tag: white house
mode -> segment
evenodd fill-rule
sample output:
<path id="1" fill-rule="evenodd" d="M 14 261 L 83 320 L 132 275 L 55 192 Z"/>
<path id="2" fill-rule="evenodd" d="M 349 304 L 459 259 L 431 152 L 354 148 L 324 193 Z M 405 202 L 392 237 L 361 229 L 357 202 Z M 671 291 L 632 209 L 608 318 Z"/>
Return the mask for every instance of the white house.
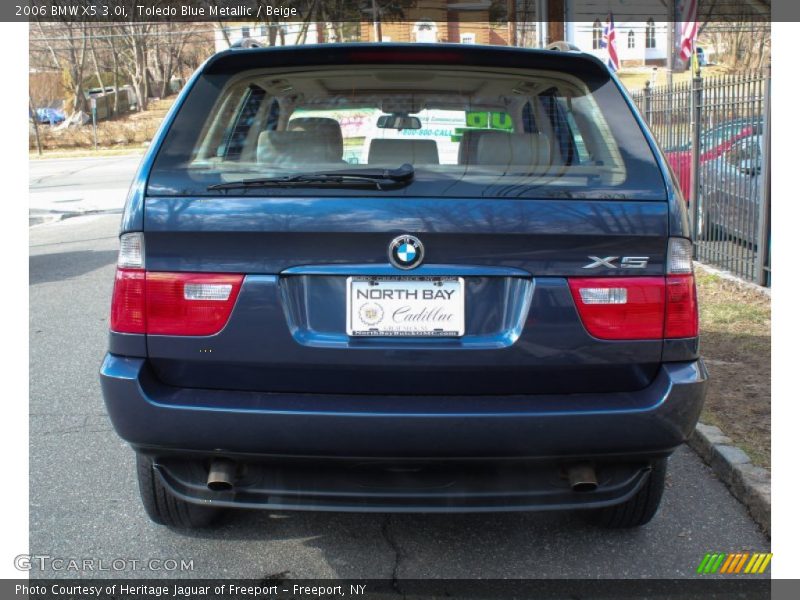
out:
<path id="1" fill-rule="evenodd" d="M 663 65 L 666 63 L 668 42 L 668 23 L 651 18 L 645 21 L 615 21 L 616 47 L 621 66 Z M 603 60 L 607 59 L 607 49 L 600 47 L 607 16 L 599 17 L 593 22 L 565 22 L 565 31 L 566 41 L 574 44 L 584 51 L 594 54 Z"/>
<path id="2" fill-rule="evenodd" d="M 531 10 L 528 14 L 535 15 L 537 36 L 536 45 L 542 47 L 559 40 L 564 40 L 605 60 L 608 52 L 600 47 L 604 28 L 609 15 L 614 15 L 617 51 L 622 66 L 664 65 L 667 59 L 668 19 L 668 2 L 660 0 L 514 0 L 518 10 L 525 9 Z"/>

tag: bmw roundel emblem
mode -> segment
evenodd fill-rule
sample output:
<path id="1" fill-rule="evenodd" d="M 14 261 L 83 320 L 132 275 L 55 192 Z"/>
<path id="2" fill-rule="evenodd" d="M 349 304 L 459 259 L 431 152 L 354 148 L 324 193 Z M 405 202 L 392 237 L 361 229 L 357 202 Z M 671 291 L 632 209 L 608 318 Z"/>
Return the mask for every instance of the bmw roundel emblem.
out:
<path id="1" fill-rule="evenodd" d="M 419 239 L 410 235 L 405 235 L 395 238 L 389 245 L 389 261 L 396 267 L 402 269 L 412 269 L 420 265 L 424 256 L 424 249 L 423 245 Z"/>

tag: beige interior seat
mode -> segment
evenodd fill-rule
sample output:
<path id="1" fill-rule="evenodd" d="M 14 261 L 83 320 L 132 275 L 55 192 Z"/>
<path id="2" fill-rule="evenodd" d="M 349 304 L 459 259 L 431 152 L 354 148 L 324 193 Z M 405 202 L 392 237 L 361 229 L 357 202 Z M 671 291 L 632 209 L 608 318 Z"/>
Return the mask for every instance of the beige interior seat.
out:
<path id="1" fill-rule="evenodd" d="M 458 161 L 458 165 L 469 165 L 477 163 L 478 153 L 478 142 L 483 135 L 490 133 L 503 133 L 496 130 L 486 129 L 467 129 L 462 134 L 459 146 Z"/>
<path id="2" fill-rule="evenodd" d="M 320 145 L 323 146 L 323 153 L 327 162 L 343 162 L 343 138 L 341 126 L 338 121 L 332 118 L 314 117 L 303 117 L 290 120 L 287 126 L 287 131 L 302 131 L 314 133 L 318 136 Z"/>
<path id="3" fill-rule="evenodd" d="M 511 134 L 500 132 L 490 132 L 481 136 L 478 141 L 477 158 L 477 163 L 483 165 L 492 165 L 512 167 L 546 168 L 550 166 L 550 142 L 546 135 L 539 133 Z"/>
<path id="4" fill-rule="evenodd" d="M 342 162 L 332 160 L 330 147 L 316 131 L 264 131 L 259 135 L 256 156 L 256 162 L 275 165 L 317 164 L 321 163 Z"/>

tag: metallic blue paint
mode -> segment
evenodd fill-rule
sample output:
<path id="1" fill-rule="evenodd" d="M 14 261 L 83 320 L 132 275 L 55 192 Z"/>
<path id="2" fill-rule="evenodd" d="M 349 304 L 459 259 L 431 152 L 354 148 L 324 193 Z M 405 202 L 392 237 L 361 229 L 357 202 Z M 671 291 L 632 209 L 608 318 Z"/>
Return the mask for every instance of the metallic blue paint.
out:
<path id="1" fill-rule="evenodd" d="M 610 72 L 611 78 L 622 95 L 628 107 L 632 112 L 652 151 L 664 180 L 667 196 L 667 202 L 669 209 L 669 236 L 691 238 L 690 224 L 686 201 L 682 195 L 680 185 L 659 147 L 647 123 L 641 115 L 627 90 L 614 72 Z"/>
<path id="2" fill-rule="evenodd" d="M 534 282 L 525 278 L 479 277 L 466 279 L 466 336 L 461 339 L 349 338 L 343 335 L 345 324 L 344 276 L 256 276 L 246 276 L 230 320 L 221 332 L 209 337 L 147 335 L 149 362 L 159 380 L 171 386 L 274 392 L 349 394 L 389 394 L 493 395 L 628 391 L 645 388 L 657 374 L 663 346 L 663 340 L 599 341 L 587 334 L 577 313 L 566 279 L 539 277 Z"/>
<path id="3" fill-rule="evenodd" d="M 399 233 L 414 233 L 426 246 L 425 265 L 462 265 L 468 268 L 513 268 L 538 276 L 586 275 L 584 268 L 591 254 L 650 256 L 647 269 L 606 272 L 599 270 L 592 275 L 663 275 L 668 231 L 667 203 L 660 202 L 495 199 L 409 198 L 405 199 L 352 197 L 322 198 L 312 196 L 297 198 L 148 198 L 146 202 L 145 227 L 148 269 L 162 271 L 179 270 L 274 274 L 294 267 L 319 264 L 322 260 L 339 265 L 386 264 L 386 245 Z"/>
<path id="4" fill-rule="evenodd" d="M 459 275 L 465 278 L 465 293 L 467 297 L 465 316 L 467 326 L 464 337 L 455 339 L 435 338 L 351 338 L 345 334 L 342 320 L 345 314 L 345 278 L 338 274 L 310 274 L 302 276 L 295 275 L 282 278 L 282 300 L 289 328 L 296 342 L 304 346 L 323 348 L 362 349 L 423 349 L 484 350 L 510 347 L 519 339 L 528 316 L 535 283 L 528 277 L 488 277 L 479 275 L 480 268 L 461 270 L 456 267 L 443 268 L 431 265 L 414 270 L 414 275 Z M 404 271 L 389 267 L 363 268 L 351 275 L 402 275 Z M 397 367 L 402 368 L 404 360 L 394 360 Z"/>
<path id="5" fill-rule="evenodd" d="M 144 198 L 149 176 L 158 153 L 178 113 L 197 82 L 200 78 L 205 67 L 211 59 L 207 59 L 192 75 L 178 95 L 162 121 L 139 165 L 128 193 L 123 212 L 120 228 L 120 233 L 142 231 L 144 224 Z"/>
<path id="6" fill-rule="evenodd" d="M 668 451 L 681 444 L 693 429 L 701 409 L 707 373 L 701 362 L 663 364 L 652 384 L 636 392 L 596 394 L 497 396 L 392 396 L 266 393 L 242 391 L 178 388 L 160 383 L 144 359 L 120 357 L 108 354 L 101 369 L 101 382 L 110 417 L 120 436 L 135 446 L 226 455 L 348 457 L 454 457 L 504 457 L 529 458 L 623 455 L 635 456 Z"/>
<path id="7" fill-rule="evenodd" d="M 266 56 L 288 65 L 323 64 L 351 49 L 386 54 L 391 47 L 342 46 L 324 55 L 311 47 L 286 51 L 227 51 L 214 56 L 193 75 L 160 128 L 138 170 L 123 215 L 121 231 L 144 231 L 148 270 L 232 272 L 247 274 L 229 322 L 218 335 L 201 337 L 111 335 L 100 376 L 106 406 L 117 432 L 137 449 L 161 458 L 157 475 L 177 495 L 189 501 L 222 505 L 351 510 L 509 510 L 598 506 L 626 500 L 642 486 L 649 460 L 669 453 L 690 435 L 702 407 L 707 378 L 696 339 L 607 342 L 592 338 L 582 326 L 565 279 L 571 276 L 663 275 L 668 236 L 689 236 L 686 205 L 652 136 L 616 77 L 612 77 L 653 151 L 666 188 L 643 192 L 639 200 L 439 197 L 399 196 L 297 196 L 283 189 L 263 196 L 181 196 L 181 189 L 147 186 L 154 161 L 188 94 L 196 86 L 219 86 L 235 69 L 262 66 Z M 316 466 L 333 459 L 470 460 L 489 465 L 494 459 L 562 462 L 584 458 L 619 468 L 615 485 L 584 501 L 559 493 L 553 473 L 540 476 L 533 496 L 524 494 L 525 485 L 497 493 L 501 500 L 482 503 L 459 493 L 438 506 L 430 494 L 420 493 L 419 506 L 397 498 L 378 505 L 348 500 L 320 499 L 276 497 L 254 491 L 208 499 L 201 482 L 188 480 L 172 458 L 187 460 L 218 455 L 257 461 L 306 456 Z M 466 280 L 467 333 L 462 339 L 352 339 L 344 335 L 344 279 L 350 275 L 407 275 L 386 262 L 387 243 L 399 233 L 419 235 L 426 247 L 425 262 L 414 275 L 460 275 Z M 635 271 L 583 270 L 589 255 L 649 255 L 648 268 Z M 530 54 L 514 50 L 458 47 L 473 64 L 521 66 Z M 595 77 L 607 77 L 602 62 L 588 55 L 570 55 L 571 64 Z M 455 51 L 449 46 L 403 47 L 408 52 Z M 564 54 L 542 52 L 536 58 L 555 67 Z"/>

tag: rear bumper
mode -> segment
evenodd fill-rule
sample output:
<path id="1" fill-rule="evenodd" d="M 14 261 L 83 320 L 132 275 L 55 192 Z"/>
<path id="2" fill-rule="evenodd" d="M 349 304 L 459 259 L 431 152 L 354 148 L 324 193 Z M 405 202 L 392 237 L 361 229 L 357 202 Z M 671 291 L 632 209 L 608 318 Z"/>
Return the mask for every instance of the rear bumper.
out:
<path id="1" fill-rule="evenodd" d="M 663 364 L 653 383 L 638 392 L 569 395 L 432 397 L 263 393 L 168 387 L 156 380 L 144 359 L 108 355 L 101 368 L 101 384 L 108 412 L 118 434 L 136 448 L 161 453 L 273 457 L 447 459 L 551 459 L 666 455 L 683 442 L 694 428 L 704 401 L 707 373 L 702 361 Z"/>
<path id="2" fill-rule="evenodd" d="M 650 386 L 637 392 L 610 394 L 444 397 L 303 395 L 172 388 L 156 380 L 144 359 L 107 355 L 101 368 L 101 383 L 108 411 L 117 432 L 138 450 L 154 456 L 157 475 L 172 494 L 190 502 L 223 507 L 382 512 L 468 512 L 597 508 L 623 502 L 634 495 L 646 482 L 651 460 L 666 456 L 690 435 L 703 405 L 707 375 L 702 361 L 664 364 Z M 209 457 L 226 456 L 237 462 L 236 477 L 232 491 L 210 491 L 206 485 Z M 573 492 L 565 476 L 565 466 L 579 460 L 591 460 L 597 474 L 598 488 L 590 492 Z"/>

